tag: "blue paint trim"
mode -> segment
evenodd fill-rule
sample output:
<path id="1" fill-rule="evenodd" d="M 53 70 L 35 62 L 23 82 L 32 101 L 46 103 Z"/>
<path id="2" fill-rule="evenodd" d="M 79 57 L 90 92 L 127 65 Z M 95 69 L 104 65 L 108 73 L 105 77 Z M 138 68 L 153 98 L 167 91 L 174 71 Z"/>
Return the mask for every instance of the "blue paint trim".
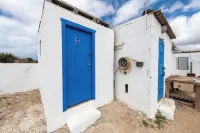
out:
<path id="1" fill-rule="evenodd" d="M 92 100 L 95 100 L 95 35 L 96 31 L 92 29 L 88 28 L 76 23 L 70 21 L 62 18 L 60 19 L 61 21 L 62 37 L 62 75 L 63 91 L 63 112 L 65 112 L 66 111 L 68 107 L 67 98 L 67 72 L 66 74 L 67 66 L 67 59 L 66 52 L 67 54 L 66 44 L 67 46 L 66 33 L 67 35 L 66 27 L 71 27 L 75 29 L 83 31 L 89 33 L 91 33 L 92 37 Z"/>
<path id="2" fill-rule="evenodd" d="M 178 70 L 189 70 L 189 58 L 187 57 L 178 57 Z M 187 58 L 187 69 L 179 69 L 180 59 L 181 58 Z"/>
<path id="3" fill-rule="evenodd" d="M 158 91 L 157 100 L 160 101 L 164 96 L 164 78 L 165 74 L 164 67 L 164 62 L 165 50 L 165 46 L 164 41 L 160 38 L 159 37 L 158 48 Z M 161 64 L 160 61 L 163 61 Z M 162 77 L 159 76 L 162 75 Z"/>

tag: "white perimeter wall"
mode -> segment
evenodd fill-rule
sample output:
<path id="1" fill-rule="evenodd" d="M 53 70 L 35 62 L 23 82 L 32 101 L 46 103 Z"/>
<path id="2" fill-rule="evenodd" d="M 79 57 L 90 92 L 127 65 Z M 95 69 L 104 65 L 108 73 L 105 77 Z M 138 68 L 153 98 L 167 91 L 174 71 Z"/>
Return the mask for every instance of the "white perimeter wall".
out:
<path id="1" fill-rule="evenodd" d="M 0 63 L 0 94 L 7 93 L 23 92 L 34 89 L 38 89 L 38 80 L 36 71 L 37 69 L 38 64 L 34 64 L 30 63 L 31 64 L 15 63 Z"/>
<path id="2" fill-rule="evenodd" d="M 115 48 L 118 50 L 115 50 L 115 69 L 118 67 L 117 63 L 120 57 L 129 57 L 139 61 L 143 61 L 145 65 L 141 68 L 136 67 L 135 62 L 132 62 L 132 67 L 130 72 L 126 75 L 122 74 L 118 71 L 115 75 L 115 93 L 116 97 L 127 104 L 132 108 L 143 112 L 150 118 L 154 117 L 157 110 L 157 102 L 158 80 L 158 50 L 159 38 L 163 38 L 165 43 L 165 58 L 166 76 L 170 75 L 172 67 L 168 62 L 171 60 L 171 40 L 167 34 L 161 34 L 161 25 L 157 20 L 154 15 L 148 15 L 133 20 L 121 25 L 114 28 L 115 32 Z M 125 84 L 129 85 L 128 93 L 125 92 Z"/>
<path id="3" fill-rule="evenodd" d="M 48 132 L 52 131 L 60 127 L 66 123 L 67 118 L 73 115 L 73 111 L 70 112 L 70 109 L 65 112 L 62 111 L 63 106 L 62 89 L 62 45 L 61 24 L 60 17 L 68 20 L 82 25 L 89 28 L 96 30 L 95 41 L 95 46 L 96 74 L 96 99 L 93 103 L 95 107 L 99 107 L 105 105 L 113 100 L 113 75 L 114 49 L 113 51 L 114 43 L 114 32 L 111 30 L 95 23 L 85 18 L 75 14 L 51 3 L 46 0 L 45 4 L 43 16 L 39 34 L 39 39 L 41 39 L 41 57 L 39 54 L 40 76 L 40 90 L 42 98 L 43 105 L 47 123 L 47 128 Z M 80 110 L 76 106 L 75 109 Z"/>
<path id="4" fill-rule="evenodd" d="M 197 74 L 196 75 L 196 76 L 200 76 L 200 53 L 190 53 L 192 54 L 187 53 L 183 53 L 181 54 L 174 54 L 172 55 L 173 59 L 172 66 L 173 70 L 172 71 L 173 75 L 187 76 L 187 73 L 190 73 L 190 62 L 194 63 L 193 64 L 193 73 Z M 178 70 L 177 65 L 177 58 L 179 57 L 190 57 L 188 58 L 189 60 L 189 70 Z"/>

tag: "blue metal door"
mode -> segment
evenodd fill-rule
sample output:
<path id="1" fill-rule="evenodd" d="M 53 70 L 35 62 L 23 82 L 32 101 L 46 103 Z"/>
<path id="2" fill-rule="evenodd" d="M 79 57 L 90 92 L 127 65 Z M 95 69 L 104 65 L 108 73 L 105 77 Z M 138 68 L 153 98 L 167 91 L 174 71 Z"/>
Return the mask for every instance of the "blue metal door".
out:
<path id="1" fill-rule="evenodd" d="M 67 27 L 66 32 L 67 49 L 67 72 L 67 103 L 68 107 L 70 107 L 78 104 L 91 99 L 92 97 L 92 50 L 91 46 L 92 44 L 92 37 L 91 33 L 89 33 L 79 30 L 73 28 Z"/>
<path id="2" fill-rule="evenodd" d="M 164 90 L 164 78 L 165 74 L 164 67 L 164 41 L 161 39 L 159 39 L 159 50 L 158 65 L 158 101 L 162 99 L 163 98 Z"/>

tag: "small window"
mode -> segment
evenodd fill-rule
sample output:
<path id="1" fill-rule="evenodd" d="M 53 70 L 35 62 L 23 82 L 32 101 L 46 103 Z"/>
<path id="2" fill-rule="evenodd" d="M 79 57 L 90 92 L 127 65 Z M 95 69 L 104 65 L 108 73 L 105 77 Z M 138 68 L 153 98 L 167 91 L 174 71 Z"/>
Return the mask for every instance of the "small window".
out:
<path id="1" fill-rule="evenodd" d="M 189 57 L 178 57 L 178 61 L 177 59 L 178 63 L 177 62 L 178 65 L 178 70 L 188 70 L 189 69 L 188 58 Z"/>

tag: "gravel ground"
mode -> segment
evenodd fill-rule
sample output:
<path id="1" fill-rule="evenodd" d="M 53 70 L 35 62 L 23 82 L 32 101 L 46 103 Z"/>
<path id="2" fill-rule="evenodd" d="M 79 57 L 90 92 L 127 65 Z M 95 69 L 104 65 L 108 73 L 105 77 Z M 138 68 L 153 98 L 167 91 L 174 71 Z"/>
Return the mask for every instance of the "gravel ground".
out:
<path id="1" fill-rule="evenodd" d="M 162 126 L 159 126 L 152 120 L 147 119 L 143 114 L 134 111 L 130 109 L 124 104 L 117 101 L 114 101 L 109 104 L 99 108 L 102 114 L 100 119 L 97 120 L 92 126 L 87 129 L 84 133 L 200 133 L 200 112 L 195 111 L 194 109 L 187 106 L 177 104 L 174 121 L 163 120 L 161 123 Z M 29 91 L 24 93 L 16 93 L 11 95 L 9 94 L 4 95 L 0 95 L 0 133 L 46 133 L 46 126 L 42 103 L 41 104 L 40 94 L 38 90 Z M 52 133 L 68 133 L 67 127 L 66 125 L 54 132 Z"/>
<path id="2" fill-rule="evenodd" d="M 177 104 L 174 121 L 164 120 L 161 124 L 164 126 L 159 128 L 159 126 L 152 120 L 147 119 L 145 116 L 128 108 L 126 105 L 117 101 L 113 101 L 113 102 L 99 109 L 100 110 L 102 114 L 101 118 L 97 120 L 95 124 L 88 129 L 85 133 L 200 133 L 200 112 L 195 111 L 194 109 L 183 105 Z M 148 124 L 144 124 L 144 120 L 146 123 Z"/>
<path id="3" fill-rule="evenodd" d="M 43 112 L 43 108 L 40 97 L 40 94 L 38 90 L 32 90 L 34 91 L 30 91 L 23 93 L 17 93 L 10 95 L 12 94 L 5 94 L 0 96 L 0 133 L 46 133 L 46 128 L 45 117 Z"/>

